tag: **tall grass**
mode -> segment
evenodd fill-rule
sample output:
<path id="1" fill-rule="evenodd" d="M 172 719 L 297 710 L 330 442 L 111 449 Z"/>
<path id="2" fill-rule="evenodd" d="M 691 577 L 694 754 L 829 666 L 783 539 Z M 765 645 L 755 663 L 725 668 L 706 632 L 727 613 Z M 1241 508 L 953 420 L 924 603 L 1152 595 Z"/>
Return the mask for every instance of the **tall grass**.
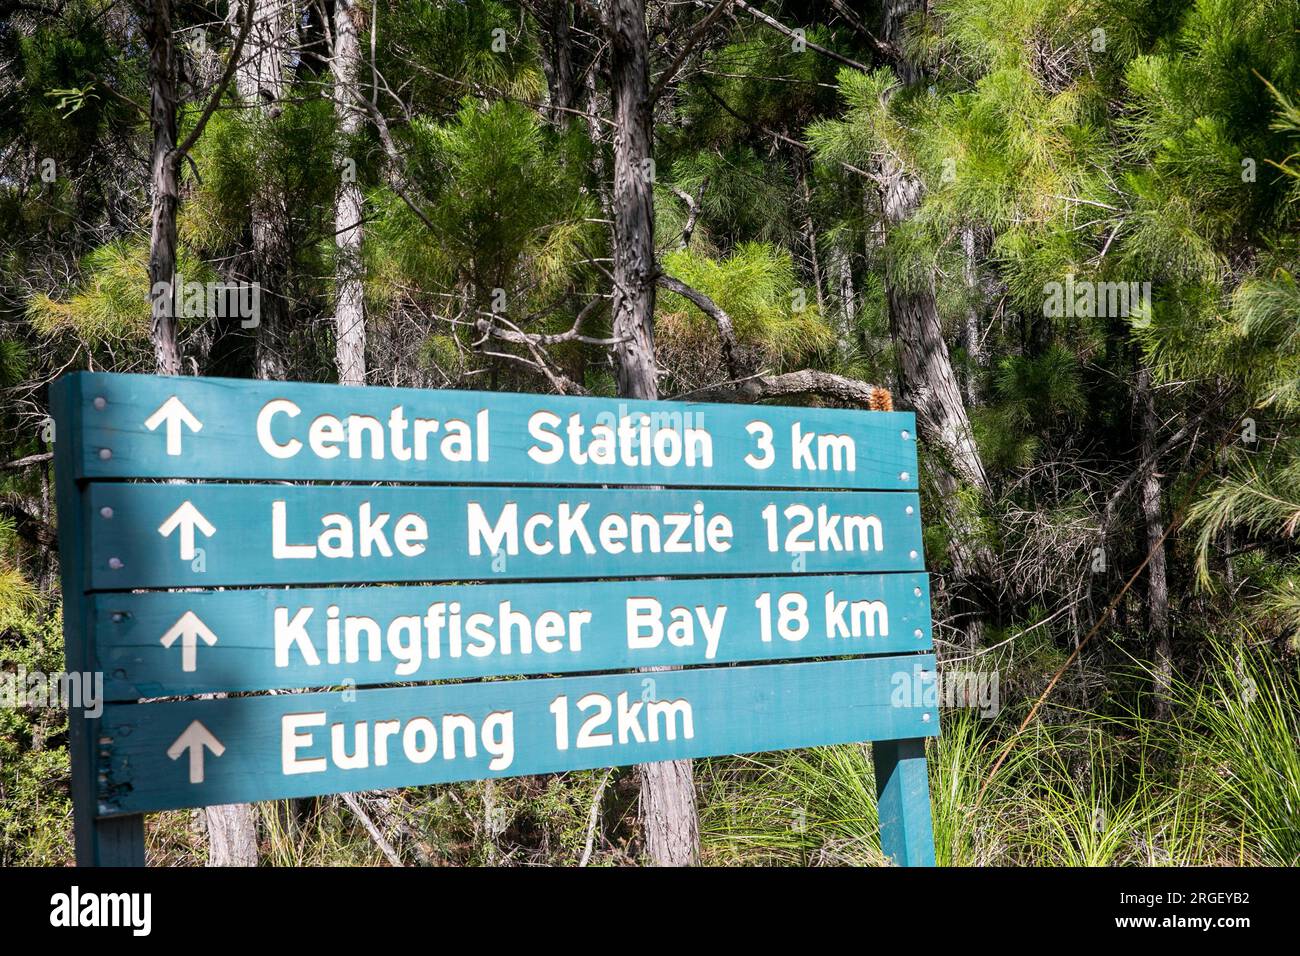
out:
<path id="1" fill-rule="evenodd" d="M 1175 739 L 1185 742 L 1186 770 L 1217 814 L 1238 837 L 1237 857 L 1231 862 L 1248 862 L 1251 856 L 1271 865 L 1300 865 L 1300 675 L 1294 658 L 1281 665 L 1270 650 L 1242 642 L 1235 645 L 1215 645 L 1208 656 L 1210 676 L 1197 684 L 1179 683 L 1175 711 L 1184 715 L 1173 727 Z"/>
<path id="2" fill-rule="evenodd" d="M 1011 717 L 988 721 L 969 710 L 944 711 L 941 736 L 927 743 L 937 863 L 941 865 L 1172 866 L 1300 862 L 1300 681 L 1294 661 L 1281 663 L 1272 651 L 1223 645 L 1210 648 L 1205 675 L 1177 687 L 1170 720 L 1160 721 L 1136 711 L 1087 713 L 1058 708 L 1052 723 L 1039 723 L 1014 739 Z M 872 768 L 869 747 L 853 745 L 701 762 L 702 822 L 707 862 L 722 864 L 881 864 Z M 995 758 L 1010 739 L 1006 759 L 990 779 Z"/>
<path id="3" fill-rule="evenodd" d="M 1167 762 L 1164 754 L 1152 748 L 1141 733 L 1127 737 L 1128 724 L 1118 721 L 1104 721 L 1072 727 L 1045 728 L 1025 743 L 1020 767 L 1018 815 L 1006 826 L 1014 862 L 1050 866 L 1169 865 L 1203 863 L 1208 832 L 1205 810 L 1186 789 L 1171 785 L 1161 765 Z"/>
<path id="4" fill-rule="evenodd" d="M 878 825 L 871 754 L 866 745 L 855 744 L 805 750 L 711 760 L 700 764 L 702 838 L 705 843 L 705 862 L 716 864 L 803 865 L 878 865 L 885 862 L 879 848 Z"/>

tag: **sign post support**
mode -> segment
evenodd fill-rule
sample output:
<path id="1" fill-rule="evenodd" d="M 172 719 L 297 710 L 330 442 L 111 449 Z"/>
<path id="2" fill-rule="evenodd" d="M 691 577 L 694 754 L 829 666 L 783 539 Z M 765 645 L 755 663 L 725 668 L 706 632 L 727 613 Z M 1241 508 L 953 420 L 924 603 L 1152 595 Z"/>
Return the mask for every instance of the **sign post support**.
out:
<path id="1" fill-rule="evenodd" d="M 935 866 L 930 799 L 924 737 L 903 740 L 877 741 L 871 745 L 875 774 L 882 853 L 897 866 Z"/>
<path id="2" fill-rule="evenodd" d="M 66 671 L 87 675 L 100 670 L 93 639 L 91 602 L 86 585 L 87 556 L 85 535 L 65 532 L 68 527 L 85 525 L 85 505 L 82 484 L 76 479 L 76 462 L 82 448 L 80 378 L 74 377 L 63 387 L 52 389 L 51 410 L 56 425 L 55 436 L 56 504 L 58 521 Z M 87 716 L 84 691 L 81 700 L 69 700 L 69 744 L 76 858 L 79 866 L 135 867 L 145 866 L 144 817 L 140 814 L 117 817 L 100 817 L 98 810 L 98 765 L 97 744 L 101 719 Z"/>

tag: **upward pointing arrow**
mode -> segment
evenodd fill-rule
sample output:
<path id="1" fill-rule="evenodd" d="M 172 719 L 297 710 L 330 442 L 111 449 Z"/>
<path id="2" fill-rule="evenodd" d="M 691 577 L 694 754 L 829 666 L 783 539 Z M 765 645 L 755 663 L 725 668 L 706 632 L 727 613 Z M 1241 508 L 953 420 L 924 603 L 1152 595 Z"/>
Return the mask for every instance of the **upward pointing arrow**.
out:
<path id="1" fill-rule="evenodd" d="M 180 559 L 192 561 L 196 554 L 195 543 L 195 529 L 203 533 L 205 537 L 210 537 L 216 533 L 215 529 L 190 501 L 186 500 L 158 529 L 160 535 L 167 537 L 180 528 Z"/>
<path id="2" fill-rule="evenodd" d="M 184 752 L 189 751 L 189 783 L 194 784 L 202 784 L 205 778 L 204 761 L 204 748 L 208 749 L 217 757 L 221 757 L 225 751 L 224 745 L 198 720 L 194 720 L 167 750 L 167 756 L 173 760 L 178 759 Z"/>
<path id="3" fill-rule="evenodd" d="M 161 644 L 168 649 L 180 638 L 182 646 L 182 671 L 187 672 L 195 672 L 197 665 L 197 643 L 200 638 L 209 646 L 216 645 L 218 638 L 201 620 L 193 611 L 187 611 L 161 638 Z"/>
<path id="4" fill-rule="evenodd" d="M 172 396 L 146 420 L 145 426 L 149 431 L 154 431 L 165 422 L 166 426 L 166 451 L 169 456 L 178 456 L 182 454 L 182 424 L 197 434 L 204 427 L 177 396 Z"/>

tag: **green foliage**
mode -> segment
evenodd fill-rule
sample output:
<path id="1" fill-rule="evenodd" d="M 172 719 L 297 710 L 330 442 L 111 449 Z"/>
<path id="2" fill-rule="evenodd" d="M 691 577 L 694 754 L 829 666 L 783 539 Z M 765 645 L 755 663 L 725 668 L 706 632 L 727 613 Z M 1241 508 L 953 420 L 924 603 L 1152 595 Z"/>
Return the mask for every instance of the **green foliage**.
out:
<path id="1" fill-rule="evenodd" d="M 17 385 L 29 374 L 32 364 L 30 352 L 23 343 L 15 339 L 0 339 L 0 388 L 11 388 Z"/>
<path id="2" fill-rule="evenodd" d="M 385 193 L 375 198 L 383 214 L 372 231 L 367 256 L 390 287 L 432 280 L 445 288 L 455 283 L 467 284 L 480 308 L 486 308 L 495 288 L 505 289 L 508 312 L 518 314 L 520 300 L 551 297 L 573 281 L 575 269 L 598 234 L 591 221 L 594 206 L 580 193 L 572 141 L 546 132 L 534 112 L 520 105 L 500 101 L 486 107 L 467 99 L 448 123 L 419 120 L 409 130 L 412 171 L 429 203 L 421 208 L 430 225 L 422 223 L 398 197 Z"/>
<path id="3" fill-rule="evenodd" d="M 1187 754 L 1187 766 L 1199 789 L 1239 837 L 1242 848 L 1270 865 L 1295 866 L 1300 860 L 1300 750 L 1295 745 L 1300 736 L 1300 678 L 1293 659 L 1279 664 L 1264 647 L 1248 645 L 1244 640 L 1235 646 L 1223 642 L 1211 648 L 1207 662 L 1213 673 L 1209 681 L 1202 684 L 1181 683 L 1177 692 L 1182 711 L 1187 715 L 1177 729 L 1191 735 L 1197 746 Z"/>
<path id="4" fill-rule="evenodd" d="M 1042 354 L 1034 357 L 1006 356 L 998 364 L 994 377 L 995 388 L 1006 412 L 1014 414 L 1016 423 L 1029 430 L 1045 431 L 1055 426 L 1067 427 L 1082 415 L 1085 405 L 1078 361 L 1073 353 L 1059 344 L 1053 344 Z"/>
<path id="5" fill-rule="evenodd" d="M 1286 537 L 1294 537 L 1300 525 L 1300 443 L 1293 439 L 1281 443 L 1266 456 L 1239 453 L 1233 457 L 1231 470 L 1195 503 L 1189 513 L 1189 522 L 1198 529 L 1198 573 L 1203 583 L 1208 584 L 1210 580 L 1208 556 L 1211 543 L 1227 526 L 1239 527 L 1251 535 L 1277 534 Z"/>
<path id="6" fill-rule="evenodd" d="M 826 109 L 833 97 L 830 86 L 834 79 L 835 64 L 829 59 L 796 51 L 788 38 L 760 26 L 752 26 L 740 40 L 706 54 L 707 75 L 687 88 L 679 109 L 683 132 L 695 143 L 728 146 L 750 139 L 756 129 L 798 130 Z M 835 46 L 828 30 L 818 25 L 807 31 L 807 40 L 820 45 Z"/>
<path id="7" fill-rule="evenodd" d="M 696 233 L 696 242 L 708 237 L 717 245 L 729 246 L 745 239 L 770 242 L 788 239 L 793 231 L 793 186 L 789 172 L 784 167 L 764 161 L 751 146 L 737 146 L 725 150 L 690 152 L 673 162 L 671 172 L 673 185 L 691 195 L 701 197 L 702 212 Z M 676 234 L 670 227 L 657 230 L 662 239 Z M 662 208 L 663 189 L 656 192 L 657 208 Z"/>
<path id="8" fill-rule="evenodd" d="M 469 0 L 446 4 L 435 0 L 406 0 L 383 9 L 382 43 L 377 46 L 379 70 L 392 82 L 404 78 L 404 100 L 416 113 L 440 117 L 455 111 L 462 98 L 478 89 L 492 89 L 511 99 L 538 100 L 542 95 L 544 80 L 531 20 L 520 17 L 518 11 L 494 0 Z M 501 50 L 492 49 L 499 35 Z"/>
<path id="9" fill-rule="evenodd" d="M 709 849 L 709 862 L 718 864 L 799 865 L 881 865 L 873 771 L 868 745 L 846 745 L 778 754 L 708 761 L 701 774 L 705 797 L 701 822 L 702 835 Z"/>
<path id="10" fill-rule="evenodd" d="M 252 212 L 259 212 L 270 221 L 275 221 L 277 210 L 293 211 L 283 223 L 286 246 L 303 272 L 322 272 L 325 252 L 333 247 L 332 203 L 339 179 L 334 160 L 338 141 L 332 104 L 319 98 L 287 103 L 275 110 L 224 110 L 214 113 L 193 153 L 197 174 L 177 220 L 180 239 L 194 250 L 210 254 L 227 252 L 246 245 Z M 183 117 L 181 137 L 198 117 L 193 107 Z"/>
<path id="11" fill-rule="evenodd" d="M 48 709 L 17 709 L 0 706 L 0 865 L 63 865 L 71 860 L 71 807 L 68 786 L 69 765 L 66 745 L 67 711 Z M 44 607 L 35 592 L 14 570 L 0 566 L 0 670 L 13 677 L 21 669 L 27 673 L 58 674 L 63 668 L 61 620 L 57 615 L 44 619 L 39 616 Z"/>
<path id="12" fill-rule="evenodd" d="M 832 333 L 814 302 L 807 301 L 808 291 L 798 284 L 790 255 L 764 243 L 742 243 L 729 258 L 718 260 L 699 256 L 687 249 L 663 256 L 665 271 L 707 295 L 732 318 L 739 342 L 757 347 L 766 362 L 777 364 L 796 361 L 832 344 Z M 695 306 L 673 293 L 662 293 L 658 299 L 656 320 L 667 340 L 688 340 L 716 335 L 711 320 Z"/>
<path id="13" fill-rule="evenodd" d="M 1124 746 L 1098 732 L 1089 733 L 1086 746 L 1056 739 L 1057 733 L 1036 734 L 1034 760 L 1022 762 L 1017 788 L 1021 796 L 1025 827 L 1015 834 L 1016 852 L 1035 865 L 1058 866 L 1165 865 L 1194 863 L 1203 841 L 1184 828 L 1197 820 L 1184 814 L 1185 797 L 1143 773 L 1124 766 Z"/>
<path id="14" fill-rule="evenodd" d="M 66 299 L 60 301 L 45 293 L 37 293 L 28 301 L 28 314 L 33 327 L 44 336 L 61 332 L 73 332 L 92 345 L 148 338 L 150 310 L 147 246 L 125 241 L 115 241 L 92 250 L 81 262 L 81 281 Z M 201 262 L 183 252 L 178 258 L 178 272 L 188 281 L 207 281 L 212 275 Z"/>
<path id="15" fill-rule="evenodd" d="M 103 21 L 103 4 L 96 2 L 72 2 L 59 18 L 52 18 L 27 35 L 19 37 L 12 76 L 18 77 L 27 96 L 20 98 L 23 128 L 42 156 L 52 157 L 72 168 L 86 162 L 106 123 L 124 123 L 129 115 L 120 102 L 99 88 L 104 76 L 119 73 L 118 60 L 125 56 L 109 36 Z"/>

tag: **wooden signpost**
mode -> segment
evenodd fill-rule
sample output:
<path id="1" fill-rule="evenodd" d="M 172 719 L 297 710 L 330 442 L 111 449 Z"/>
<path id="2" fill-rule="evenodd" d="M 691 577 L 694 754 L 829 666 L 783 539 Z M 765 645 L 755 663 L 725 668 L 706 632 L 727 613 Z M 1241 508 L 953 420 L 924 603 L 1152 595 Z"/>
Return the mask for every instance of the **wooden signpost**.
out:
<path id="1" fill-rule="evenodd" d="M 67 669 L 105 674 L 103 715 L 74 712 L 70 731 L 78 863 L 85 865 L 142 865 L 144 812 L 863 741 L 873 741 L 883 851 L 901 866 L 934 863 L 923 738 L 938 734 L 937 694 L 917 488 L 914 419 L 910 413 L 652 402 L 85 373 L 74 373 L 53 386 Z"/>

